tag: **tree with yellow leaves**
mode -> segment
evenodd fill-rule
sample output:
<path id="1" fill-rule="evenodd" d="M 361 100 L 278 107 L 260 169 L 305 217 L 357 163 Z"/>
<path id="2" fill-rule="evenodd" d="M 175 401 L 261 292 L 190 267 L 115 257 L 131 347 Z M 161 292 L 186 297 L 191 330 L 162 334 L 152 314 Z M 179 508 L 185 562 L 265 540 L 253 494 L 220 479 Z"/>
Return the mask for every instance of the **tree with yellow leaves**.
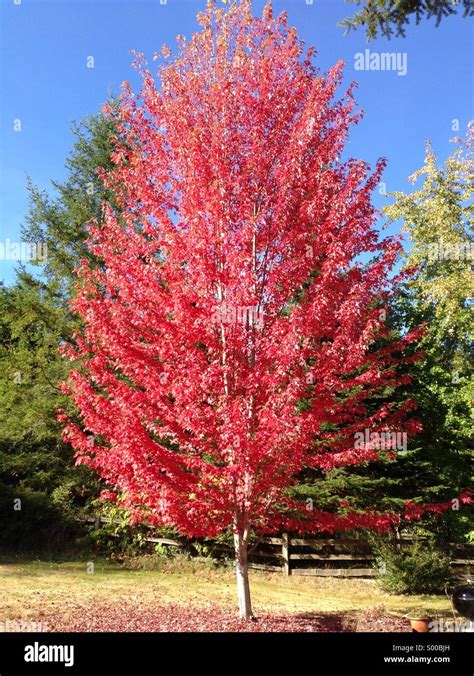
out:
<path id="1" fill-rule="evenodd" d="M 472 200 L 474 191 L 473 170 L 474 122 L 470 122 L 466 140 L 452 139 L 458 145 L 443 165 L 439 165 L 432 147 L 428 142 L 424 166 L 408 178 L 414 183 L 423 179 L 421 186 L 410 194 L 394 193 L 395 202 L 383 210 L 391 222 L 401 219 L 410 242 L 404 265 L 415 268 L 415 273 L 401 289 L 392 318 L 394 325 L 402 331 L 424 322 L 427 328 L 421 346 L 426 356 L 415 365 L 415 393 L 424 430 L 414 441 L 406 459 L 407 469 L 412 472 L 425 497 L 440 497 L 457 487 L 461 489 L 472 484 L 471 469 L 473 449 L 473 358 L 472 307 L 474 295 L 473 273 L 474 253 L 473 234 L 474 214 Z M 446 537 L 469 532 L 474 536 L 474 524 L 454 509 L 436 528 L 448 528 L 441 535 Z"/>

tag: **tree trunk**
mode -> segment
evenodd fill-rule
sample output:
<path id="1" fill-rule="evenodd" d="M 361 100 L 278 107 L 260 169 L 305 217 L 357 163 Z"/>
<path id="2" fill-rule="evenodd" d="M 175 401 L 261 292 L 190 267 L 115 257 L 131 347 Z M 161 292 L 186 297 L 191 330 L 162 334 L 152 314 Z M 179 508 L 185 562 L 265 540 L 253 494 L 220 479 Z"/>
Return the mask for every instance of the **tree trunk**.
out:
<path id="1" fill-rule="evenodd" d="M 250 590 L 248 572 L 248 565 L 247 552 L 248 544 L 246 538 L 240 533 L 234 533 L 235 558 L 237 585 L 237 591 L 240 616 L 241 619 L 249 619 L 253 616 L 251 604 Z"/>

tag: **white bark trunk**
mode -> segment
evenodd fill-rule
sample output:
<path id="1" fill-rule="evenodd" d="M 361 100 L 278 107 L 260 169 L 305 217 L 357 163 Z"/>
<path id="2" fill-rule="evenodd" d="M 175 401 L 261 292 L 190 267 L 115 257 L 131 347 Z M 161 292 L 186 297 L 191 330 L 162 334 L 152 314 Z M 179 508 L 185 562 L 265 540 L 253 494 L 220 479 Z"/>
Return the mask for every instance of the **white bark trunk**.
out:
<path id="1" fill-rule="evenodd" d="M 243 619 L 249 619 L 253 616 L 252 612 L 249 579 L 248 574 L 247 543 L 244 539 L 241 534 L 234 534 L 236 575 L 237 583 L 237 590 L 240 618 Z"/>

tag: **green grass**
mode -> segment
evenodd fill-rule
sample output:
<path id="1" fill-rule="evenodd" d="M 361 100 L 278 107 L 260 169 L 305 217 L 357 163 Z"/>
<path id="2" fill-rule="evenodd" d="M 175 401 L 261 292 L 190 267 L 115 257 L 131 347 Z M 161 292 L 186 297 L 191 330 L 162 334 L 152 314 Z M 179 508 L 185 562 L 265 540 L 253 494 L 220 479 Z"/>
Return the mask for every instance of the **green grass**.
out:
<path id="1" fill-rule="evenodd" d="M 171 603 L 199 607 L 217 604 L 231 609 L 235 607 L 235 588 L 233 571 L 228 568 L 214 568 L 206 561 L 177 559 L 161 561 L 157 570 L 133 570 L 100 560 L 94 561 L 94 573 L 88 573 L 88 559 L 63 562 L 17 561 L 0 563 L 0 622 L 9 619 L 35 620 L 59 607 L 87 605 L 89 601 L 123 603 L 139 602 L 149 606 Z M 451 606 L 446 596 L 393 596 L 382 592 L 375 580 L 296 577 L 285 577 L 281 574 L 251 571 L 251 584 L 254 608 L 259 612 L 340 612 L 352 615 L 383 605 L 388 613 L 405 614 L 414 608 L 422 607 L 436 615 L 449 615 Z"/>

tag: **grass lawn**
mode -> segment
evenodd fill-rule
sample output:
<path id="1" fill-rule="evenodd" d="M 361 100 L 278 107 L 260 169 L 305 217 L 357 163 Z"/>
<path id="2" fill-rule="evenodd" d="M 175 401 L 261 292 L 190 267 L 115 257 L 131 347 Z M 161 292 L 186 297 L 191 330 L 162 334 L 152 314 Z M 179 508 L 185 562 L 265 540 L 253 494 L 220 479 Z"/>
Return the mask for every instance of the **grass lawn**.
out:
<path id="1" fill-rule="evenodd" d="M 151 617 L 157 608 L 180 607 L 193 610 L 195 617 L 215 609 L 234 616 L 236 605 L 234 576 L 231 569 L 214 567 L 206 562 L 185 560 L 178 558 L 161 562 L 156 570 L 133 570 L 101 560 L 94 561 L 94 572 L 88 572 L 89 562 L 79 560 L 63 562 L 25 561 L 1 561 L 0 566 L 0 621 L 13 620 L 47 621 L 62 618 L 62 626 L 69 628 L 71 617 L 93 616 L 97 614 L 107 615 L 107 609 L 122 609 L 122 615 L 128 608 Z M 257 615 L 325 615 L 356 619 L 365 613 L 383 605 L 385 615 L 402 615 L 414 608 L 423 607 L 433 615 L 450 615 L 450 604 L 446 596 L 392 596 L 382 592 L 374 580 L 366 580 L 300 577 L 254 571 L 250 574 L 254 610 Z"/>

